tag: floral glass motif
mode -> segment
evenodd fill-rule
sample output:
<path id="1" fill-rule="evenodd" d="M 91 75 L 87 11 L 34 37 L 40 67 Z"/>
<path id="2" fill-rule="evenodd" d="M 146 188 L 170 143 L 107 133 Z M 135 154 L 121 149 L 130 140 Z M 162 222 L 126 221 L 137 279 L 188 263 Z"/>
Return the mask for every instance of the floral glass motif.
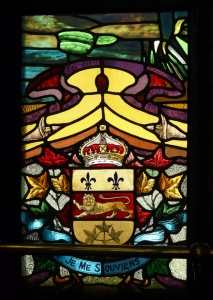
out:
<path id="1" fill-rule="evenodd" d="M 135 13 L 52 15 L 39 15 L 23 16 L 22 28 L 23 32 L 22 81 L 22 162 L 21 193 L 22 201 L 21 214 L 23 242 L 110 245 L 130 244 L 135 245 L 186 245 L 187 227 L 187 137 L 188 41 L 187 32 L 188 26 L 187 11 L 153 12 Z M 55 286 L 64 288 L 75 282 L 85 285 L 91 285 L 99 283 L 111 286 L 119 286 L 130 283 L 144 288 L 177 287 L 185 287 L 187 280 L 187 264 L 186 259 L 130 257 L 132 258 L 111 257 L 48 255 L 50 256 L 22 255 L 22 280 L 28 286 Z"/>

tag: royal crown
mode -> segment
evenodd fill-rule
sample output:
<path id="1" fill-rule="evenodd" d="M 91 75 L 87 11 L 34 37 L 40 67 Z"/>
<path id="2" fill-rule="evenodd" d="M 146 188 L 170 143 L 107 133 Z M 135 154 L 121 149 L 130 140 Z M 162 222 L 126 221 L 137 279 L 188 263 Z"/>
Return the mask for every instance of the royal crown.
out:
<path id="1" fill-rule="evenodd" d="M 85 167 L 95 166 L 99 165 L 103 165 L 107 166 L 111 165 L 122 166 L 122 163 L 124 158 L 127 153 L 127 146 L 122 142 L 110 136 L 104 132 L 105 133 L 100 133 L 96 136 L 90 140 L 85 142 L 80 149 L 80 154 L 83 158 L 84 159 Z"/>

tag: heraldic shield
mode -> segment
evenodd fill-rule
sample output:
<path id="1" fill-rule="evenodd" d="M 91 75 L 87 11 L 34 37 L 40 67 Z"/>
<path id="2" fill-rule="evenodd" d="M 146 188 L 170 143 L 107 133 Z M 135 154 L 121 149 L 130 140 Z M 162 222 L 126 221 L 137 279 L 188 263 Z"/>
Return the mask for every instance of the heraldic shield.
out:
<path id="1" fill-rule="evenodd" d="M 101 133 L 93 139 L 86 143 L 81 149 L 81 154 L 85 162 L 85 169 L 74 169 L 72 173 L 72 207 L 73 233 L 76 239 L 81 243 L 99 245 L 118 245 L 128 243 L 132 236 L 134 231 L 134 169 L 122 169 L 122 161 L 126 153 L 125 145 L 120 142 L 113 139 L 105 133 Z"/>
<path id="2" fill-rule="evenodd" d="M 133 191 L 133 170 L 125 169 L 114 169 L 80 170 L 73 170 L 73 188 L 77 190 L 73 195 L 73 207 L 72 211 L 73 215 L 73 232 L 78 241 L 83 243 L 90 244 L 114 245 L 123 244 L 129 241 L 134 229 L 134 224 L 133 220 L 134 214 L 134 199 L 132 189 Z M 91 181 L 91 190 L 84 192 L 87 181 Z M 115 183 L 119 186 L 115 188 Z"/>

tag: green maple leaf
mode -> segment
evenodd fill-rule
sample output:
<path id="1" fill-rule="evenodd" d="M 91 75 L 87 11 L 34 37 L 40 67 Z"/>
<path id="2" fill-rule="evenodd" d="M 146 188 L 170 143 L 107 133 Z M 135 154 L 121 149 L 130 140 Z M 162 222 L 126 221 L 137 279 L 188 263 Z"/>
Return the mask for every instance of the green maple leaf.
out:
<path id="1" fill-rule="evenodd" d="M 50 210 L 51 210 L 49 206 L 44 202 L 42 202 L 40 206 L 41 207 L 30 207 L 31 211 L 36 214 L 37 217 L 41 217 L 49 214 Z"/>
<path id="2" fill-rule="evenodd" d="M 103 220 L 102 225 L 96 225 L 96 226 L 100 231 L 101 232 L 109 232 L 109 230 L 112 225 L 106 225 L 106 222 L 104 221 Z"/>
<path id="3" fill-rule="evenodd" d="M 116 232 L 115 231 L 113 227 L 112 226 L 111 233 L 109 234 L 110 238 L 111 236 L 112 238 L 115 242 L 120 243 L 120 239 L 119 238 L 120 236 L 123 232 L 123 230 Z"/>
<path id="4" fill-rule="evenodd" d="M 158 218 L 162 218 L 167 217 L 179 211 L 181 207 L 180 205 L 169 207 L 165 202 L 164 204 L 160 206 L 156 213 L 156 217 Z"/>
<path id="5" fill-rule="evenodd" d="M 57 266 L 55 262 L 49 259 L 47 260 L 42 260 L 37 263 L 36 268 L 36 272 L 49 271 L 53 272 L 55 271 Z"/>
<path id="6" fill-rule="evenodd" d="M 154 259 L 151 263 L 147 265 L 147 272 L 149 276 L 150 276 L 156 273 L 159 274 L 163 275 L 167 275 L 169 274 L 169 270 L 168 263 L 169 259 L 165 258 L 166 259 L 162 258 L 163 259 Z"/>

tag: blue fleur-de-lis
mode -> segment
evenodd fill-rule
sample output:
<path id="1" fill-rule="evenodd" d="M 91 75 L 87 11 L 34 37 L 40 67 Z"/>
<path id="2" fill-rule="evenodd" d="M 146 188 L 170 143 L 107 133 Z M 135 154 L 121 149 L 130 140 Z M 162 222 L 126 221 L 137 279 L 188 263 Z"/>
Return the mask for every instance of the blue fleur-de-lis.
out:
<path id="1" fill-rule="evenodd" d="M 90 176 L 89 172 L 87 172 L 86 177 L 82 177 L 81 179 L 81 183 L 83 183 L 85 180 L 85 187 L 86 185 L 85 189 L 88 190 L 92 189 L 91 186 L 91 182 L 93 182 L 91 181 L 96 182 L 96 179 L 92 177 L 91 179 Z"/>
<path id="2" fill-rule="evenodd" d="M 125 178 L 120 177 L 119 179 L 118 176 L 117 172 L 114 173 L 114 178 L 110 177 L 107 179 L 109 183 L 110 182 L 112 181 L 113 182 L 113 186 L 112 189 L 116 189 L 114 190 L 120 189 L 119 186 L 119 181 L 122 181 L 123 183 L 124 179 Z"/>

